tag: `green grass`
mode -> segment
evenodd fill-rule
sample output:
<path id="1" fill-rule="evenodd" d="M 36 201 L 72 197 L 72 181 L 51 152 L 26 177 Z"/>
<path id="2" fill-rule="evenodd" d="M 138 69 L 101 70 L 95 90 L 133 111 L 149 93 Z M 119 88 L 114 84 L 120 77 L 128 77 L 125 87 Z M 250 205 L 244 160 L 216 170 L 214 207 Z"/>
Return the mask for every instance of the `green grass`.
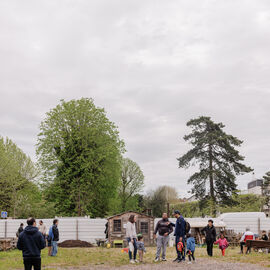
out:
<path id="1" fill-rule="evenodd" d="M 78 248 L 68 249 L 60 248 L 57 257 L 49 257 L 47 254 L 47 249 L 42 251 L 42 266 L 46 268 L 55 269 L 62 267 L 74 266 L 74 268 L 82 266 L 104 265 L 113 266 L 117 266 L 124 265 L 129 263 L 128 256 L 126 253 L 122 253 L 121 249 L 115 248 L 108 249 L 104 248 Z M 228 248 L 226 251 L 226 256 L 222 258 L 220 250 L 215 247 L 213 259 L 222 261 L 241 262 L 257 264 L 270 267 L 270 258 L 269 254 L 258 253 L 252 252 L 252 254 L 246 255 L 238 255 L 239 248 Z M 5 252 L 0 252 L 0 269 L 23 269 L 22 257 L 21 252 L 17 250 Z M 152 263 L 155 256 L 155 248 L 148 248 L 145 257 L 145 263 Z M 195 254 L 197 258 L 207 258 L 206 252 L 206 248 L 197 248 Z M 175 258 L 175 248 L 168 248 L 167 253 L 167 259 L 171 260 Z"/>

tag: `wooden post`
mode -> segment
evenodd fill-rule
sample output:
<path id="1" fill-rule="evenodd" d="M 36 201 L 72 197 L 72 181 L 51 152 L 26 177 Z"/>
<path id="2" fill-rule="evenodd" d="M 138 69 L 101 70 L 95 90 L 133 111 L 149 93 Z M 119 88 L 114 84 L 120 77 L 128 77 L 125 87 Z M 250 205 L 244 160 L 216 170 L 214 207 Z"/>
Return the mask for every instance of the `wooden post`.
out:
<path id="1" fill-rule="evenodd" d="M 167 203 L 167 213 L 169 219 L 170 216 L 170 203 Z"/>
<path id="2" fill-rule="evenodd" d="M 79 223 L 78 225 L 79 222 L 77 218 L 76 221 L 76 240 L 79 240 L 79 234 L 78 236 L 79 232 L 78 229 L 79 225 L 78 227 Z"/>
<path id="3" fill-rule="evenodd" d="M 4 237 L 7 238 L 7 219 L 5 222 L 5 230 Z"/>

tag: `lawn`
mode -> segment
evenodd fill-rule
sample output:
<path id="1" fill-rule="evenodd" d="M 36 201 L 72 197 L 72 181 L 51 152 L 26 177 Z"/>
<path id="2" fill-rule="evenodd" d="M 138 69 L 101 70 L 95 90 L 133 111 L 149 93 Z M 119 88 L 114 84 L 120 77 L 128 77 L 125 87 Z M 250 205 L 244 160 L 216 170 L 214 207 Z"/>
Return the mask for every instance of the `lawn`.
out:
<path id="1" fill-rule="evenodd" d="M 129 263 L 127 254 L 121 252 L 121 249 L 91 248 L 78 248 L 68 249 L 60 248 L 57 257 L 49 257 L 46 249 L 42 253 L 42 265 L 51 269 L 56 269 L 60 267 L 65 267 L 72 266 L 77 267 L 81 266 L 102 265 L 117 266 L 124 265 Z M 238 254 L 239 250 L 238 248 L 228 248 L 226 256 L 222 259 L 219 249 L 215 247 L 213 259 L 234 262 L 242 262 L 255 264 L 270 267 L 270 255 L 262 253 L 254 253 L 247 255 L 242 255 Z M 4 252 L 0 252 L 0 269 L 23 269 L 21 251 L 15 250 L 14 251 Z M 155 248 L 148 248 L 145 257 L 145 262 L 152 263 L 155 256 Z M 206 248 L 196 248 L 196 257 L 206 258 Z M 175 252 L 174 248 L 168 248 L 167 255 L 167 260 L 173 260 L 175 257 Z"/>

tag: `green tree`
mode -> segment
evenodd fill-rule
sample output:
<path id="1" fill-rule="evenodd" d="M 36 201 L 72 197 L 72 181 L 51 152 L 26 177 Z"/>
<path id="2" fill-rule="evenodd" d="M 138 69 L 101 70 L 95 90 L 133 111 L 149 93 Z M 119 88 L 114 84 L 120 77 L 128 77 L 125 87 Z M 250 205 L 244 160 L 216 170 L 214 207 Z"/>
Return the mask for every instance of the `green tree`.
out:
<path id="1" fill-rule="evenodd" d="M 137 163 L 128 158 L 124 158 L 122 162 L 122 170 L 120 183 L 119 190 L 119 197 L 121 201 L 121 208 L 122 212 L 127 210 L 127 206 L 130 199 L 133 199 L 133 203 L 134 201 L 134 195 L 135 195 L 142 191 L 142 189 L 144 185 L 144 176 L 142 171 Z"/>
<path id="2" fill-rule="evenodd" d="M 62 100 L 60 104 L 47 113 L 45 120 L 41 122 L 38 138 L 37 150 L 38 160 L 44 176 L 43 183 L 43 187 L 47 198 L 50 202 L 54 202 L 57 212 L 62 215 L 78 215 L 104 216 L 108 210 L 110 200 L 115 196 L 119 183 L 121 171 L 121 156 L 124 151 L 124 142 L 120 140 L 117 128 L 113 122 L 109 121 L 103 108 L 96 107 L 92 99 L 84 98 L 78 100 L 72 100 L 68 102 Z"/>
<path id="3" fill-rule="evenodd" d="M 192 193 L 199 199 L 211 199 L 212 214 L 216 215 L 216 204 L 219 203 L 225 205 L 229 205 L 233 203 L 232 195 L 236 193 L 236 182 L 235 184 L 236 175 L 247 173 L 253 170 L 249 167 L 245 166 L 242 162 L 244 158 L 235 147 L 241 147 L 242 141 L 235 137 L 225 133 L 223 124 L 213 122 L 210 117 L 202 117 L 190 120 L 187 124 L 188 127 L 192 128 L 192 132 L 188 135 L 184 136 L 184 140 L 190 143 L 194 147 L 178 159 L 180 168 L 187 168 L 191 165 L 199 165 L 199 171 L 195 173 L 188 179 L 188 184 L 193 184 Z M 209 188 L 206 186 L 209 180 Z"/>
<path id="4" fill-rule="evenodd" d="M 158 187 L 154 190 L 149 191 L 145 197 L 144 200 L 145 207 L 148 209 L 152 209 L 153 216 L 157 217 L 161 217 L 163 212 L 167 212 L 167 204 L 168 202 L 172 202 L 176 200 L 178 196 L 176 191 L 172 188 L 167 186 L 162 186 Z"/>
<path id="5" fill-rule="evenodd" d="M 21 209 L 26 206 L 29 202 L 26 197 L 25 198 L 28 188 L 34 195 L 33 189 L 38 188 L 34 182 L 35 179 L 38 175 L 38 171 L 35 165 L 27 155 L 11 140 L 7 138 L 0 137 L 0 187 L 1 185 L 0 194 L 0 208 L 8 211 L 10 216 L 13 216 L 14 218 L 19 217 L 22 215 Z M 30 207 L 32 210 L 32 205 Z"/>
<path id="6" fill-rule="evenodd" d="M 235 202 L 233 206 L 222 206 L 218 207 L 218 212 L 222 213 L 233 212 L 259 212 L 261 209 L 261 205 L 264 199 L 260 196 L 252 194 L 246 194 L 244 195 L 234 195 L 233 198 Z M 193 217 L 203 217 L 211 215 L 211 203 L 209 199 L 204 201 L 200 201 L 188 202 L 184 202 L 171 205 L 171 209 L 179 209 L 184 217 L 192 218 Z"/>

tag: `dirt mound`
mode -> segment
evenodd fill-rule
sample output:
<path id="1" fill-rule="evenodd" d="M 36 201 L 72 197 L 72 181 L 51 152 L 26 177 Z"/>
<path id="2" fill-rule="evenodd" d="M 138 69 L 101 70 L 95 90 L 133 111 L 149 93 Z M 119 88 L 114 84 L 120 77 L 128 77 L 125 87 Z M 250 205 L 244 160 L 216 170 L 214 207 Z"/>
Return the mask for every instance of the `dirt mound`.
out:
<path id="1" fill-rule="evenodd" d="M 89 248 L 94 246 L 90 243 L 85 241 L 77 240 L 67 240 L 63 242 L 58 244 L 59 247 L 66 248 L 80 247 L 84 247 Z"/>

